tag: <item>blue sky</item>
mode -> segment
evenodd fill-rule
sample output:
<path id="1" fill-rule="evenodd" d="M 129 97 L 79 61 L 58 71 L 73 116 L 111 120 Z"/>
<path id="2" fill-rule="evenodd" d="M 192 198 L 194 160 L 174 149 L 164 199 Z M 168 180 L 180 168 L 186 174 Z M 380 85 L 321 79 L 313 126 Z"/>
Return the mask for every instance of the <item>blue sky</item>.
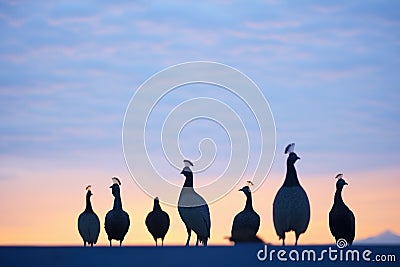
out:
<path id="1" fill-rule="evenodd" d="M 257 1 L 251 4 L 232 1 L 218 1 L 194 3 L 155 1 L 135 1 L 70 3 L 70 1 L 38 2 L 3 1 L 0 5 L 0 87 L 1 151 L 2 157 L 23 157 L 28 159 L 61 160 L 65 157 L 89 159 L 93 155 L 94 166 L 102 153 L 121 154 L 121 131 L 124 112 L 131 97 L 140 84 L 156 72 L 171 65 L 191 60 L 209 60 L 231 65 L 249 76 L 262 90 L 272 109 L 277 129 L 277 148 L 279 154 L 288 142 L 296 141 L 300 154 L 306 154 L 311 160 L 318 161 L 317 167 L 310 165 L 309 170 L 361 169 L 379 166 L 396 166 L 399 144 L 397 140 L 400 130 L 398 120 L 400 113 L 398 102 L 400 98 L 398 69 L 399 65 L 400 33 L 399 4 L 394 1 L 337 1 L 333 3 L 316 3 L 312 1 Z"/>

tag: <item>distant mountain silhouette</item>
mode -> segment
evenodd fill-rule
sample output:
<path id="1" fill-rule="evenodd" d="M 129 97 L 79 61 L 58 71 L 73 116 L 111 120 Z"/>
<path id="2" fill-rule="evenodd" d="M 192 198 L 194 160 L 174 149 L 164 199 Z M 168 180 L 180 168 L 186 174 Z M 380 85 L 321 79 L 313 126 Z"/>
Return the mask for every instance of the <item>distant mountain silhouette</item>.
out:
<path id="1" fill-rule="evenodd" d="M 357 245 L 370 244 L 384 244 L 388 245 L 390 244 L 395 245 L 393 244 L 400 245 L 400 236 L 396 234 L 389 230 L 387 230 L 375 236 L 370 237 L 360 240 L 355 240 L 355 242 L 353 242 Z"/>

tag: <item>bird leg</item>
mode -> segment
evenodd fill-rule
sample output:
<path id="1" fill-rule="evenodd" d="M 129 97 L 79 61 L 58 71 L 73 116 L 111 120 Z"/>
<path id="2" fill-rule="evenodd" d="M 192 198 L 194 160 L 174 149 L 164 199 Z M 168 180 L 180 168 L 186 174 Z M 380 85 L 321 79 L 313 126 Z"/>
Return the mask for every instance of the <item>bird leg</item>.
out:
<path id="1" fill-rule="evenodd" d="M 84 241 L 84 247 L 86 247 L 86 241 Z"/>
<path id="2" fill-rule="evenodd" d="M 122 245 L 122 240 L 120 240 L 120 248 Z"/>
<path id="3" fill-rule="evenodd" d="M 109 243 L 110 241 L 110 247 L 112 247 L 112 243 L 110 238 Z"/>
<path id="4" fill-rule="evenodd" d="M 196 248 L 198 245 L 199 241 L 199 237 L 197 235 L 196 244 Z"/>
<path id="5" fill-rule="evenodd" d="M 295 237 L 295 246 L 297 246 L 297 244 L 300 234 L 299 235 L 296 231 L 295 235 L 296 239 Z"/>
<path id="6" fill-rule="evenodd" d="M 186 246 L 189 246 L 189 243 L 191 235 L 191 231 L 188 227 L 187 229 L 188 237 L 187 239 Z"/>
<path id="7" fill-rule="evenodd" d="M 92 246 L 90 247 L 93 247 L 93 243 L 89 244 Z"/>
<path id="8" fill-rule="evenodd" d="M 162 237 L 162 248 L 163 246 L 163 241 L 164 239 Z"/>

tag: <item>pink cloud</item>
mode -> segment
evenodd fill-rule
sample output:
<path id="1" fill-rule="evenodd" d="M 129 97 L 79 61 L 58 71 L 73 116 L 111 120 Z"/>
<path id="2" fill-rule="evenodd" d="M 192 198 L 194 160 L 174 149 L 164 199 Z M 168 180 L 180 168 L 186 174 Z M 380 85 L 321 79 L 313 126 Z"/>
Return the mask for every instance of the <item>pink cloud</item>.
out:
<path id="1" fill-rule="evenodd" d="M 47 23 L 51 26 L 60 26 L 68 24 L 85 24 L 94 25 L 98 24 L 100 20 L 100 16 L 80 16 L 82 17 L 76 16 L 71 16 L 69 17 L 50 17 L 46 18 Z"/>
<path id="2" fill-rule="evenodd" d="M 26 20 L 24 19 L 12 17 L 6 14 L 2 13 L 0 13 L 0 20 L 2 20 L 6 22 L 9 26 L 15 27 L 19 27 L 23 25 L 25 25 L 24 24 Z"/>
<path id="3" fill-rule="evenodd" d="M 319 5 L 314 5 L 313 8 L 316 11 L 324 15 L 329 14 L 337 13 L 338 12 L 343 10 L 343 6 L 335 5 L 336 6 Z"/>
<path id="4" fill-rule="evenodd" d="M 245 27 L 246 27 L 252 30 L 263 30 L 274 29 L 291 28 L 295 28 L 301 25 L 302 24 L 298 21 L 246 21 L 248 22 L 244 22 Z"/>

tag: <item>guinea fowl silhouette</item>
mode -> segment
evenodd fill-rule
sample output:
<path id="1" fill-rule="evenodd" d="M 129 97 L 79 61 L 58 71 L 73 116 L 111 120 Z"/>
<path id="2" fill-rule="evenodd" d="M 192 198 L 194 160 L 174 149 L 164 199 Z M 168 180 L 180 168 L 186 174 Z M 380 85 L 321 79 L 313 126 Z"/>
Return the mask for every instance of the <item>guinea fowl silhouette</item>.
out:
<path id="1" fill-rule="evenodd" d="M 188 236 L 186 246 L 188 246 L 190 239 L 192 230 L 197 234 L 196 246 L 198 246 L 199 242 L 206 246 L 209 238 L 210 238 L 210 229 L 211 225 L 210 214 L 208 206 L 205 200 L 194 190 L 193 185 L 193 174 L 190 168 L 193 164 L 188 160 L 184 160 L 185 166 L 181 173 L 186 177 L 183 187 L 179 196 L 178 205 L 178 211 L 182 220 L 185 224 Z"/>
<path id="2" fill-rule="evenodd" d="M 275 229 L 277 234 L 282 241 L 282 244 L 285 245 L 285 232 L 294 231 L 296 240 L 295 243 L 296 246 L 300 235 L 305 232 L 308 226 L 310 218 L 310 204 L 306 192 L 301 186 L 299 182 L 294 164 L 299 158 L 294 151 L 295 144 L 293 143 L 287 146 L 285 150 L 285 154 L 289 153 L 287 160 L 287 169 L 285 181 L 277 193 L 273 203 L 273 220 Z"/>
<path id="3" fill-rule="evenodd" d="M 97 242 L 100 230 L 100 222 L 98 217 L 93 211 L 90 199 L 92 195 L 91 189 L 90 185 L 86 187 L 87 192 L 86 195 L 86 207 L 84 211 L 79 215 L 78 220 L 78 230 L 83 240 L 85 248 L 87 242 L 92 248 L 94 243 L 95 245 Z"/>
<path id="4" fill-rule="evenodd" d="M 128 231 L 130 224 L 129 214 L 125 212 L 122 207 L 122 203 L 120 195 L 120 189 L 121 181 L 116 177 L 112 177 L 113 184 L 110 188 L 112 189 L 112 193 L 114 197 L 114 202 L 113 209 L 109 211 L 106 215 L 105 220 L 105 229 L 108 236 L 108 239 L 110 243 L 110 248 L 112 245 L 112 239 L 120 241 L 120 247 L 125 236 Z"/>
<path id="5" fill-rule="evenodd" d="M 164 239 L 168 231 L 170 224 L 170 219 L 168 214 L 164 211 L 161 208 L 158 197 L 157 196 L 154 200 L 154 204 L 153 209 L 147 216 L 145 222 L 146 225 L 148 230 L 153 237 L 155 241 L 157 247 L 157 239 L 161 237 L 162 245 L 163 246 Z"/>
<path id="6" fill-rule="evenodd" d="M 246 195 L 246 201 L 245 208 L 239 213 L 234 217 L 231 233 L 230 241 L 232 241 L 236 244 L 243 243 L 264 242 L 256 236 L 259 229 L 260 223 L 260 217 L 254 210 L 252 204 L 252 196 L 251 191 L 249 186 L 245 186 L 238 191 L 241 191 Z M 252 184 L 250 181 L 247 183 Z"/>
<path id="7" fill-rule="evenodd" d="M 339 174 L 335 177 L 339 180 L 336 183 L 336 190 L 334 198 L 334 202 L 332 208 L 329 213 L 329 224 L 330 230 L 336 241 L 340 239 L 345 239 L 350 246 L 352 244 L 355 237 L 355 217 L 352 211 L 347 207 L 342 198 L 342 191 L 344 186 L 349 184 L 342 178 L 344 174 Z"/>

